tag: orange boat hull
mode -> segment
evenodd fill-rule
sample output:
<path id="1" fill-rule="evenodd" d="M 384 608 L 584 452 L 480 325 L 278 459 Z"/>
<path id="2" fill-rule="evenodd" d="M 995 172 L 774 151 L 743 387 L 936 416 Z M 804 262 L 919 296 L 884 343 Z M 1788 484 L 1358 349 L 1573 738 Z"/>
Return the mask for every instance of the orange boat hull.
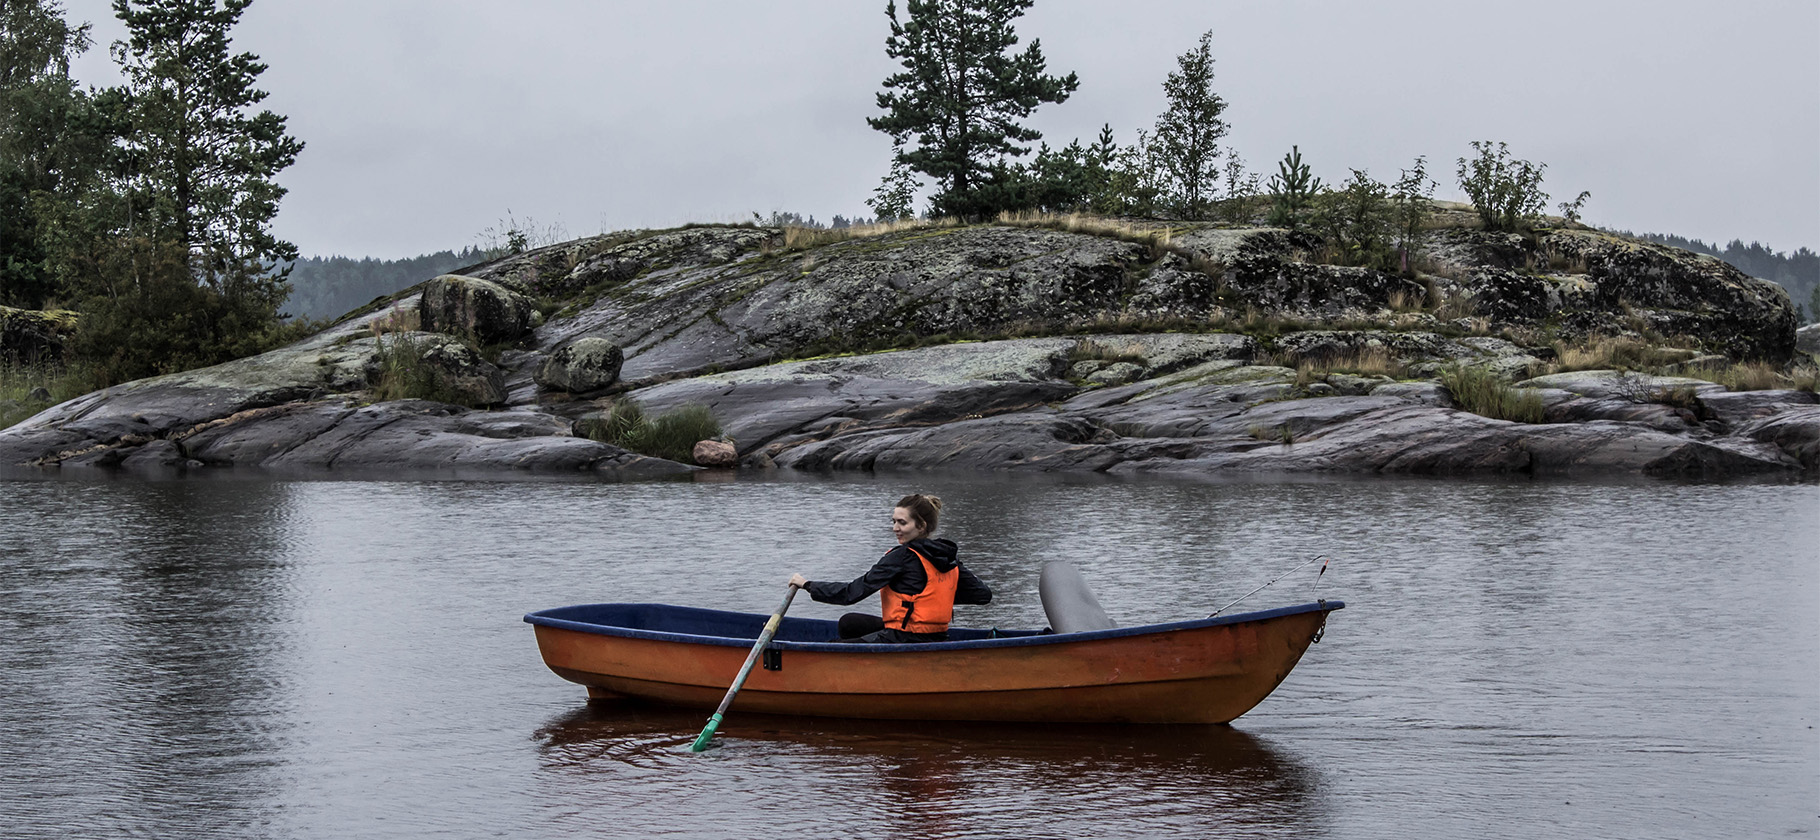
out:
<path id="1" fill-rule="evenodd" d="M 1224 723 L 1254 708 L 1284 680 L 1322 630 L 1328 613 L 1344 605 L 1334 602 L 1232 618 L 1218 624 L 1195 622 L 1118 631 L 934 645 L 837 645 L 778 641 L 778 670 L 754 670 L 733 703 L 733 711 L 860 718 L 1048 722 Z M 591 697 L 627 696 L 664 704 L 712 710 L 719 703 L 748 653 L 751 642 L 690 643 L 662 638 L 634 638 L 540 624 L 534 630 L 545 663 L 559 676 L 588 687 Z"/>

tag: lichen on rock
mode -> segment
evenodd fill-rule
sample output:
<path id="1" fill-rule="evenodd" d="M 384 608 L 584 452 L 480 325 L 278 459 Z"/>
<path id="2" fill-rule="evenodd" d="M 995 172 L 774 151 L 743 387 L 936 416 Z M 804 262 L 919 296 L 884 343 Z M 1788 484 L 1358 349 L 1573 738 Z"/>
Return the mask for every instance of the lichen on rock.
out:
<path id="1" fill-rule="evenodd" d="M 610 341 L 596 337 L 583 337 L 563 346 L 547 356 L 539 366 L 535 376 L 536 383 L 542 388 L 578 394 L 598 392 L 613 385 L 616 381 L 624 359 L 621 348 Z"/>

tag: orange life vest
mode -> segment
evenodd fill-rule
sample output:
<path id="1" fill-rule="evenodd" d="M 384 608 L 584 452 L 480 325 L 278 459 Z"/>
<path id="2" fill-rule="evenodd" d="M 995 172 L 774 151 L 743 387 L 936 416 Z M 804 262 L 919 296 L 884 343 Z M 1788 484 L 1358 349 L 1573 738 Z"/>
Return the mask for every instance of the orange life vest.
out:
<path id="1" fill-rule="evenodd" d="M 951 619 L 959 575 L 959 565 L 939 573 L 926 558 L 914 549 L 909 549 L 922 564 L 927 580 L 923 590 L 915 595 L 907 595 L 891 589 L 888 585 L 880 590 L 883 621 L 886 627 L 912 633 L 938 633 L 947 631 Z"/>

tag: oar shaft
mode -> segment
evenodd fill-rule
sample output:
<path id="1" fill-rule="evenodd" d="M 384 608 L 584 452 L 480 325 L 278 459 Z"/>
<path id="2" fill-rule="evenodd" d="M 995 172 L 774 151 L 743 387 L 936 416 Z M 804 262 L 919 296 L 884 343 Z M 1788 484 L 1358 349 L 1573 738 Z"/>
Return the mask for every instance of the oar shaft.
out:
<path id="1" fill-rule="evenodd" d="M 692 745 L 692 751 L 699 752 L 704 750 L 755 665 L 759 660 L 765 647 L 773 638 L 798 589 L 797 585 L 791 584 L 780 606 L 767 621 L 726 694 L 704 729 Z"/>
<path id="2" fill-rule="evenodd" d="M 724 714 L 728 709 L 761 656 L 764 648 L 774 637 L 797 589 L 791 586 L 781 606 L 767 621 L 731 686 L 717 709 L 715 714 Z"/>

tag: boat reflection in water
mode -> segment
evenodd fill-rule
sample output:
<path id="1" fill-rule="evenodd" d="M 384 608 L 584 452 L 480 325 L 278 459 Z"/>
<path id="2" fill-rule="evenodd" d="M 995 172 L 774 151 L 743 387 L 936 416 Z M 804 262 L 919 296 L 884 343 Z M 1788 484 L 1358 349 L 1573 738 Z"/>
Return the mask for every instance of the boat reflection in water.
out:
<path id="1" fill-rule="evenodd" d="M 725 733 L 710 752 L 694 755 L 687 750 L 703 719 L 699 712 L 655 707 L 624 700 L 597 700 L 551 722 L 536 733 L 541 761 L 539 786 L 551 795 L 562 789 L 594 806 L 611 805 L 617 831 L 697 831 L 706 837 L 748 831 L 766 835 L 952 837 L 1200 836 L 1217 831 L 1226 836 L 1260 836 L 1284 830 L 1326 833 L 1324 809 L 1315 799 L 1320 774 L 1264 739 L 1226 725 L 1124 725 L 877 721 L 744 714 L 736 734 Z"/>

